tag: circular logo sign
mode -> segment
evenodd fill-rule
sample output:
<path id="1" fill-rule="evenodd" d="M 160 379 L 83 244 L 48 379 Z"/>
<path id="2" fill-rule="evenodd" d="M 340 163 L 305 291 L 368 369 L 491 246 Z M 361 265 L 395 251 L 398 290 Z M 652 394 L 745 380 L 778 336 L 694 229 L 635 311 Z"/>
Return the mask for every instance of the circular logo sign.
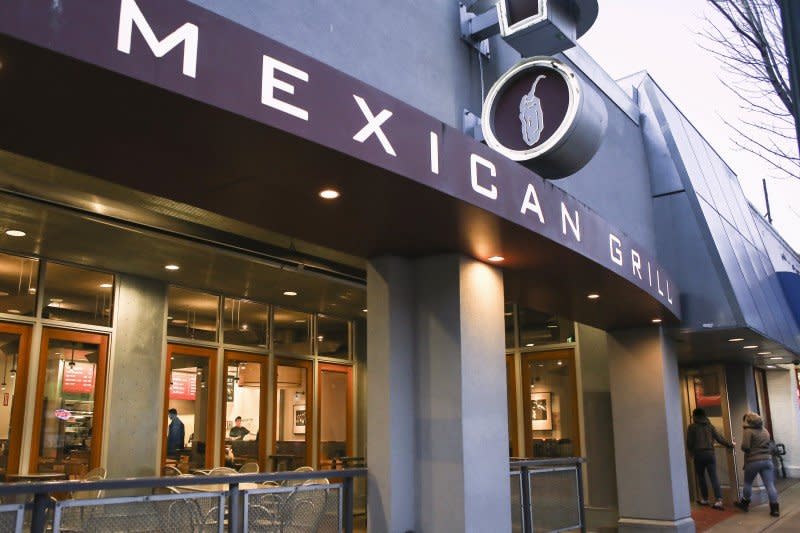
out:
<path id="1" fill-rule="evenodd" d="M 562 177 L 577 170 L 593 156 L 598 146 L 607 119 L 603 102 L 594 94 L 589 94 L 593 111 L 587 111 L 586 94 L 582 89 L 576 74 L 565 64 L 550 57 L 533 57 L 522 61 L 501 76 L 488 92 L 482 111 L 482 128 L 485 140 L 490 147 L 514 161 L 531 162 L 530 166 L 547 177 Z M 581 146 L 581 154 L 576 154 L 575 149 L 563 148 L 569 143 Z"/>

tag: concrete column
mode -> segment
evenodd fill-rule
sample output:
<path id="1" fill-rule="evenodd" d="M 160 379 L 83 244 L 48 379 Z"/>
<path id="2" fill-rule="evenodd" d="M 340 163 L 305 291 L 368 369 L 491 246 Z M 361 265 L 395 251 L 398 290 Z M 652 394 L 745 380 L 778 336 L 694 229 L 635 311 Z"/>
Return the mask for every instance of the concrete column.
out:
<path id="1" fill-rule="evenodd" d="M 500 270 L 454 254 L 410 261 L 394 258 L 372 260 L 368 270 L 368 456 L 370 472 L 369 527 L 372 532 L 511 531 L 505 362 L 504 357 L 503 284 Z"/>
<path id="2" fill-rule="evenodd" d="M 368 527 L 371 532 L 403 533 L 416 528 L 415 429 L 414 296 L 412 265 L 408 260 L 394 257 L 383 257 L 369 262 L 367 270 L 367 406 L 367 454 L 369 470 L 368 489 Z"/>
<path id="3" fill-rule="evenodd" d="M 784 464 L 788 477 L 795 478 L 800 477 L 800 401 L 797 394 L 797 382 L 794 368 L 790 367 L 789 371 L 783 369 L 767 371 L 767 385 L 773 429 L 773 438 L 778 443 L 784 443 L 787 453 L 784 457 Z"/>
<path id="4" fill-rule="evenodd" d="M 116 301 L 115 330 L 109 362 L 108 393 L 106 398 L 105 447 L 105 464 L 110 478 L 158 475 L 162 432 L 164 428 L 163 398 L 164 392 L 166 309 L 166 285 L 160 282 L 118 274 L 117 283 L 119 288 Z"/>
<path id="5" fill-rule="evenodd" d="M 609 336 L 609 363 L 619 511 L 619 528 L 620 532 L 669 531 L 692 532 L 696 529 L 691 516 L 682 422 L 680 389 L 677 360 L 673 346 L 660 327 L 612 332 Z"/>

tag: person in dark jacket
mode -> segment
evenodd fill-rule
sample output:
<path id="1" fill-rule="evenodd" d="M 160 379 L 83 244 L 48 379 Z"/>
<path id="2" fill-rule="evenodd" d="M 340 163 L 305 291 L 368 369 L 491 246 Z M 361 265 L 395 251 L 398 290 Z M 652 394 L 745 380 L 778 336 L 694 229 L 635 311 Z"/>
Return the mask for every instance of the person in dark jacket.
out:
<path id="1" fill-rule="evenodd" d="M 752 490 L 752 484 L 758 474 L 767 490 L 770 506 L 770 515 L 779 516 L 778 494 L 775 485 L 775 473 L 772 459 L 773 447 L 769 432 L 763 426 L 763 420 L 757 413 L 749 412 L 743 416 L 744 431 L 741 447 L 745 454 L 745 462 L 744 467 L 745 477 L 741 500 L 735 505 L 747 513 L 749 507 Z"/>
<path id="2" fill-rule="evenodd" d="M 183 422 L 178 418 L 176 409 L 172 408 L 168 410 L 168 414 L 170 421 L 168 428 L 167 441 L 167 456 L 176 456 L 180 450 L 184 449 L 185 437 L 185 431 Z"/>
<path id="3" fill-rule="evenodd" d="M 719 510 L 723 509 L 721 489 L 717 474 L 714 447 L 714 441 L 730 449 L 735 445 L 722 437 L 706 416 L 705 411 L 701 408 L 695 408 L 692 414 L 694 422 L 689 425 L 687 432 L 687 449 L 693 458 L 694 466 L 702 498 L 697 502 L 701 505 L 708 505 L 708 490 L 704 474 L 707 472 L 714 492 L 715 501 L 712 507 Z"/>

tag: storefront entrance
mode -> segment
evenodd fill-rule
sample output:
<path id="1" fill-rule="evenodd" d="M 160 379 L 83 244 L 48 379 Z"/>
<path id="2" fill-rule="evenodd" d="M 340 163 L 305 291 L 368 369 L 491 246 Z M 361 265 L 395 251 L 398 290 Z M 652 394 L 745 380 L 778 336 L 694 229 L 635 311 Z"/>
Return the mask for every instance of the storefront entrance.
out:
<path id="1" fill-rule="evenodd" d="M 3 374 L 1 387 L 2 403 L 0 407 L 0 474 L 4 476 L 8 474 L 16 474 L 19 470 L 19 456 L 22 434 L 20 429 L 23 423 L 25 394 L 28 371 L 28 355 L 30 347 L 31 330 L 30 326 L 6 323 L 0 323 L 0 357 L 2 357 Z"/>
<path id="2" fill-rule="evenodd" d="M 729 403 L 724 370 L 719 365 L 697 369 L 685 369 L 681 371 L 681 381 L 683 389 L 684 425 L 685 429 L 691 422 L 691 413 L 696 408 L 704 409 L 709 420 L 725 439 L 731 440 L 732 434 Z M 738 497 L 738 472 L 734 454 L 730 449 L 716 445 L 715 449 L 717 474 L 720 482 L 723 498 L 727 505 L 731 505 Z M 692 458 L 687 456 L 687 470 L 689 474 L 690 495 L 693 501 L 700 500 L 700 492 Z M 709 484 L 709 494 L 714 495 Z"/>

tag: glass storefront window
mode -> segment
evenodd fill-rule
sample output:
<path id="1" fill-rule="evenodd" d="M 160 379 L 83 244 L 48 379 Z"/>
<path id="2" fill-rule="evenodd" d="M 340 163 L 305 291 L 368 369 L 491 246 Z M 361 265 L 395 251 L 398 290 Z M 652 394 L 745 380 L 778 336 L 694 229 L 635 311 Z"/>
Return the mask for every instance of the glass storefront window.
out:
<path id="1" fill-rule="evenodd" d="M 528 440 L 526 446 L 529 457 L 567 457 L 579 452 L 578 442 L 577 397 L 574 362 L 572 350 L 561 350 L 539 354 L 529 354 L 524 361 L 524 397 L 526 408 L 526 433 Z"/>
<path id="2" fill-rule="evenodd" d="M 271 458 L 273 470 L 289 470 L 309 464 L 308 458 L 309 442 L 311 434 L 310 423 L 311 419 L 309 407 L 310 403 L 308 384 L 310 371 L 310 363 L 301 361 L 295 362 L 288 362 L 276 365 L 275 430 L 275 451 Z"/>
<path id="3" fill-rule="evenodd" d="M 224 398 L 225 412 L 223 437 L 225 449 L 224 465 L 239 469 L 243 464 L 252 462 L 259 463 L 259 444 L 261 436 L 260 426 L 261 416 L 262 370 L 266 368 L 262 363 L 253 361 L 251 357 L 241 356 L 237 358 L 235 354 L 228 354 L 226 365 L 225 396 Z"/>
<path id="4" fill-rule="evenodd" d="M 98 465 L 102 417 L 103 395 L 105 379 L 107 340 L 105 336 L 65 331 L 52 330 L 45 334 L 42 360 L 44 381 L 40 383 L 41 397 L 39 401 L 39 431 L 33 446 L 39 472 L 63 472 L 69 476 L 79 477 Z"/>
<path id="5" fill-rule="evenodd" d="M 4 254 L 0 254 L 0 312 L 23 316 L 35 316 L 35 311 L 39 264 L 39 260 Z"/>
<path id="6" fill-rule="evenodd" d="M 573 322 L 562 318 L 528 309 L 520 308 L 519 312 L 520 349 L 524 349 L 536 346 L 574 342 L 575 336 Z"/>
<path id="7" fill-rule="evenodd" d="M 111 326 L 112 317 L 114 276 L 111 274 L 53 263 L 47 263 L 44 286 L 44 306 L 41 317 L 53 320 L 103 326 Z"/>
<path id="8" fill-rule="evenodd" d="M 511 349 L 515 348 L 516 344 L 514 336 L 514 314 L 513 312 L 514 308 L 513 304 L 506 304 L 504 308 L 505 337 L 505 343 L 506 349 Z"/>
<path id="9" fill-rule="evenodd" d="M 224 335 L 224 343 L 266 349 L 268 345 L 268 309 L 266 305 L 240 299 L 225 298 L 224 303 L 223 323 Z"/>
<path id="10" fill-rule="evenodd" d="M 320 365 L 319 377 L 320 443 L 319 453 L 320 455 L 319 468 L 331 468 L 336 466 L 336 462 L 342 458 L 350 455 L 349 444 L 350 416 L 349 408 L 350 400 L 349 384 L 350 378 L 350 368 L 336 365 Z"/>
<path id="11" fill-rule="evenodd" d="M 350 353 L 349 321 L 322 314 L 317 315 L 317 316 L 317 335 L 316 339 L 318 355 L 328 357 L 333 357 L 345 359 L 349 359 Z"/>
<path id="12" fill-rule="evenodd" d="M 219 305 L 219 297 L 215 295 L 173 286 L 170 286 L 168 292 L 168 336 L 213 342 L 217 340 L 217 336 Z"/>
<path id="13" fill-rule="evenodd" d="M 304 313 L 275 307 L 273 317 L 274 328 L 273 337 L 274 335 L 273 344 L 276 353 L 307 355 L 311 353 L 310 333 L 311 315 Z"/>
<path id="14" fill-rule="evenodd" d="M 0 404 L 0 475 L 18 473 L 19 450 L 21 442 L 21 428 L 25 398 L 27 370 L 27 352 L 29 348 L 30 328 L 22 325 L 0 323 L 0 366 L 2 370 L 2 382 L 0 386 L 0 394 L 3 400 Z"/>

